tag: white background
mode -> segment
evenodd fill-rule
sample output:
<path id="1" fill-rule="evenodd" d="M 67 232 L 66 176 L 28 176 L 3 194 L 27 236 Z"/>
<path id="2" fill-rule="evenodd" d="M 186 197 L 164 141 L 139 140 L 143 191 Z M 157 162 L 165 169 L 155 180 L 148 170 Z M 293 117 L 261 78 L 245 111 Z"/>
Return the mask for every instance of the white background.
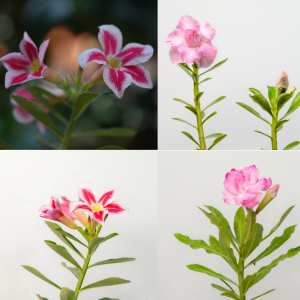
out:
<path id="1" fill-rule="evenodd" d="M 235 150 L 271 149 L 270 139 L 253 131 L 258 130 L 270 135 L 270 126 L 239 106 L 234 102 L 242 102 L 252 107 L 268 120 L 272 118 L 248 97 L 250 87 L 258 89 L 267 97 L 267 85 L 274 86 L 282 71 L 287 71 L 291 88 L 297 86 L 296 95 L 300 90 L 299 55 L 300 46 L 299 41 L 300 34 L 299 17 L 299 1 L 293 0 L 254 0 L 250 1 L 230 0 L 212 0 L 208 1 L 190 0 L 158 1 L 158 49 L 159 53 L 158 66 L 158 100 L 159 149 L 194 150 L 196 145 L 180 132 L 187 131 L 197 138 L 196 130 L 188 125 L 171 119 L 175 117 L 183 119 L 195 125 L 196 121 L 194 115 L 180 103 L 171 99 L 179 98 L 193 104 L 193 83 L 191 78 L 178 67 L 171 63 L 169 56 L 170 45 L 166 44 L 167 37 L 176 27 L 181 16 L 188 14 L 200 22 L 207 21 L 217 32 L 216 36 L 212 42 L 219 49 L 215 62 L 228 58 L 227 62 L 219 68 L 206 74 L 213 79 L 200 85 L 200 91 L 204 91 L 201 101 L 203 108 L 220 96 L 227 96 L 224 100 L 206 110 L 206 116 L 217 110 L 216 115 L 204 124 L 205 135 L 216 133 L 224 133 L 229 135 L 213 149 Z M 278 134 L 278 146 L 281 150 L 290 143 L 296 140 L 300 140 L 300 109 L 289 116 L 290 120 Z M 290 106 L 291 101 L 280 111 L 281 118 Z M 209 146 L 213 139 L 207 139 Z"/>
<path id="2" fill-rule="evenodd" d="M 1 221 L 0 234 L 1 238 L 0 257 L 0 299 L 25 300 L 35 300 L 37 293 L 50 300 L 59 299 L 59 290 L 39 279 L 21 267 L 21 265 L 28 265 L 33 267 L 60 286 L 66 286 L 74 290 L 77 282 L 75 276 L 60 264 L 65 260 L 46 245 L 43 240 L 52 240 L 66 247 L 74 258 L 81 264 L 82 259 L 56 237 L 39 216 L 38 209 L 44 204 L 48 204 L 51 196 L 67 196 L 70 200 L 77 201 L 78 185 L 87 182 L 93 183 L 99 195 L 115 187 L 120 191 L 116 200 L 125 205 L 130 211 L 126 216 L 119 218 L 110 216 L 101 232 L 101 237 L 116 232 L 120 235 L 101 245 L 93 257 L 91 263 L 111 258 L 126 257 L 135 257 L 137 261 L 95 267 L 89 270 L 83 285 L 84 286 L 109 277 L 120 277 L 131 281 L 131 283 L 117 286 L 91 289 L 81 293 L 78 299 L 99 299 L 105 297 L 117 298 L 123 300 L 157 300 L 156 287 L 157 269 L 157 153 L 149 151 L 36 151 L 26 151 L 6 152 L 2 151 L 0 158 L 1 172 L 0 176 L 1 186 Z M 80 234 L 62 225 L 68 231 L 80 238 Z M 85 247 L 78 247 L 85 255 Z"/>
<path id="3" fill-rule="evenodd" d="M 185 265 L 192 264 L 198 264 L 203 265 L 237 282 L 237 276 L 227 263 L 218 256 L 206 253 L 203 249 L 194 250 L 179 241 L 174 237 L 174 233 L 180 233 L 188 236 L 193 239 L 201 239 L 208 242 L 209 235 L 218 236 L 218 230 L 196 206 L 212 205 L 222 212 L 232 227 L 234 216 L 239 206 L 223 204 L 222 195 L 223 185 L 225 174 L 233 168 L 239 169 L 254 164 L 260 169 L 260 177 L 272 177 L 273 184 L 280 184 L 278 195 L 258 216 L 257 221 L 264 226 L 264 236 L 275 226 L 284 212 L 292 205 L 297 205 L 273 235 L 261 244 L 251 255 L 249 262 L 270 245 L 271 240 L 277 236 L 281 236 L 285 228 L 297 224 L 296 231 L 285 244 L 270 255 L 259 262 L 254 266 L 247 267 L 245 275 L 251 274 L 286 252 L 290 249 L 300 245 L 299 224 L 299 178 L 300 172 L 298 151 L 291 152 L 288 157 L 284 151 L 278 152 L 247 151 L 215 152 L 187 152 L 159 152 L 159 229 L 158 250 L 159 282 L 158 291 L 160 300 L 200 299 L 211 300 L 221 299 L 220 292 L 211 287 L 211 283 L 223 285 L 221 281 L 207 275 L 189 270 Z M 265 300 L 299 299 L 299 267 L 300 257 L 298 253 L 298 255 L 280 262 L 264 279 L 251 288 L 247 294 L 247 299 L 251 299 L 272 289 L 277 290 L 261 298 Z"/>

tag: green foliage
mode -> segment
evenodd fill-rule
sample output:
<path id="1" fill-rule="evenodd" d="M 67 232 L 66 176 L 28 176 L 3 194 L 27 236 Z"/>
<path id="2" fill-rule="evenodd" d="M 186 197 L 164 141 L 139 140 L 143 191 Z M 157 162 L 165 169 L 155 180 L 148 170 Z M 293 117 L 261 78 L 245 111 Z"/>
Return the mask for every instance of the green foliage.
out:
<path id="1" fill-rule="evenodd" d="M 119 127 L 110 127 L 112 128 L 104 129 L 99 129 L 85 130 L 74 132 L 71 137 L 75 137 L 89 135 L 103 136 L 114 137 L 133 137 L 136 133 L 137 132 L 131 129 Z"/>
<path id="2" fill-rule="evenodd" d="M 191 134 L 185 131 L 182 131 L 182 133 L 195 143 L 200 147 L 199 143 L 197 142 L 196 141 Z"/>
<path id="3" fill-rule="evenodd" d="M 129 283 L 132 281 L 122 279 L 117 277 L 111 277 L 94 283 L 87 286 L 81 289 L 80 291 L 83 291 L 88 289 L 100 287 L 111 286 L 123 284 Z"/>
<path id="4" fill-rule="evenodd" d="M 66 287 L 63 287 L 61 290 L 60 295 L 60 299 L 63 300 L 75 300 L 75 292 L 71 290 Z"/>
<path id="5" fill-rule="evenodd" d="M 0 149 L 7 150 L 13 150 L 13 148 L 7 143 L 2 139 L 0 137 Z"/>
<path id="6" fill-rule="evenodd" d="M 283 150 L 289 150 L 295 147 L 300 144 L 300 142 L 299 141 L 295 141 L 286 146 Z"/>
<path id="7" fill-rule="evenodd" d="M 101 265 L 111 264 L 127 262 L 133 261 L 137 260 L 134 258 L 129 258 L 123 257 L 125 258 L 110 259 L 98 262 L 94 264 L 89 266 L 89 268 Z"/>

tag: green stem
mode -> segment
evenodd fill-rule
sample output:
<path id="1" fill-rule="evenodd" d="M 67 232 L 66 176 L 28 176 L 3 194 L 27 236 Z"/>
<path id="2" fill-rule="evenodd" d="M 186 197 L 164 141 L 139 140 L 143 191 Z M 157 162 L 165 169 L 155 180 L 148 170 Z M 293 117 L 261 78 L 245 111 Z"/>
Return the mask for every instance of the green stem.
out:
<path id="1" fill-rule="evenodd" d="M 75 299 L 73 300 L 77 300 L 78 296 L 80 292 L 81 287 L 87 271 L 91 257 L 90 253 L 88 253 L 83 266 L 78 282 L 75 289 Z"/>
<path id="2" fill-rule="evenodd" d="M 277 150 L 277 136 L 276 127 L 278 123 L 278 111 L 275 109 L 273 112 L 272 124 L 271 126 L 272 142 L 272 150 Z"/>
<path id="3" fill-rule="evenodd" d="M 198 71 L 198 67 L 194 62 L 193 67 L 193 71 L 194 91 L 194 96 L 195 106 L 197 114 L 197 126 L 199 141 L 201 150 L 206 150 L 206 145 L 204 137 L 203 123 L 202 120 L 200 103 L 200 99 L 197 99 L 197 95 L 199 94 L 199 82 Z"/>
<path id="4" fill-rule="evenodd" d="M 72 113 L 69 122 L 68 126 L 67 127 L 66 133 L 62 143 L 60 147 L 61 150 L 65 150 L 67 149 L 73 132 L 76 122 L 76 120 L 74 120 L 73 113 L 72 111 Z"/>
<path id="5" fill-rule="evenodd" d="M 239 288 L 240 296 L 240 300 L 246 300 L 246 296 L 245 295 L 243 286 L 244 274 L 244 261 L 243 257 L 244 253 L 244 245 L 242 244 L 240 248 L 239 261 L 238 266 L 239 270 L 238 275 Z"/>

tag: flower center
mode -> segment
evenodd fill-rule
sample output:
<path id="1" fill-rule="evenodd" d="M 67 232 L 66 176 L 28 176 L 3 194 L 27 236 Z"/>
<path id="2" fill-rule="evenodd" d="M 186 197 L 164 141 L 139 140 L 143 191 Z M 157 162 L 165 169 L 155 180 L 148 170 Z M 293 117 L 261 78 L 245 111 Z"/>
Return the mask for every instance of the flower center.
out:
<path id="1" fill-rule="evenodd" d="M 33 73 L 37 71 L 40 67 L 40 63 L 39 60 L 37 60 L 31 64 L 30 68 L 30 72 L 34 72 Z"/>
<path id="2" fill-rule="evenodd" d="M 95 204 L 91 206 L 92 211 L 95 212 L 103 211 L 103 206 L 98 204 Z"/>
<path id="3" fill-rule="evenodd" d="M 119 69 L 121 66 L 119 60 L 114 57 L 111 57 L 107 58 L 107 59 L 109 66 L 110 67 L 114 69 Z"/>

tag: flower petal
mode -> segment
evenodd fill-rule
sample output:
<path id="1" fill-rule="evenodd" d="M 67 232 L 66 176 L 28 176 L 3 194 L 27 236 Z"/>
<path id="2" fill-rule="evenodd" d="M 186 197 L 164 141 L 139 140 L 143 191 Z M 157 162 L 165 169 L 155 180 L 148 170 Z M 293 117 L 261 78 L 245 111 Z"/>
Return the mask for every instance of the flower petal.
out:
<path id="1" fill-rule="evenodd" d="M 98 203 L 102 205 L 104 207 L 114 201 L 118 193 L 117 189 L 113 189 L 115 190 L 112 190 L 103 194 L 99 200 Z"/>
<path id="2" fill-rule="evenodd" d="M 46 51 L 49 43 L 50 39 L 49 39 L 45 41 L 40 45 L 39 50 L 39 55 L 38 53 L 40 64 L 43 65 L 43 62 Z"/>
<path id="3" fill-rule="evenodd" d="M 201 45 L 197 47 L 197 51 L 202 52 L 205 57 L 209 60 L 214 60 L 217 54 L 218 48 L 213 46 L 210 41 L 211 40 L 204 40 L 206 41 L 202 41 Z M 203 39 L 204 38 L 200 39 L 203 40 Z"/>
<path id="4" fill-rule="evenodd" d="M 116 69 L 108 68 L 106 67 L 104 70 L 103 77 L 106 84 L 116 95 L 118 98 L 122 98 L 123 96 L 124 91 L 132 82 L 133 81 L 131 75 L 128 74 L 120 70 Z"/>
<path id="5" fill-rule="evenodd" d="M 259 170 L 255 165 L 251 165 L 253 166 L 246 167 L 240 171 L 244 173 L 244 175 L 247 182 L 248 182 L 252 185 L 253 185 L 257 182 L 259 175 Z"/>
<path id="6" fill-rule="evenodd" d="M 61 197 L 63 201 L 63 203 L 60 203 L 61 209 L 64 215 L 68 218 L 72 220 L 74 220 L 75 219 L 71 212 L 70 213 L 70 209 L 69 206 L 71 202 L 65 197 Z"/>
<path id="7" fill-rule="evenodd" d="M 19 46 L 22 53 L 32 62 L 39 59 L 38 51 L 36 46 L 34 42 L 32 41 L 27 33 L 28 32 L 24 32 L 24 36 Z"/>
<path id="8" fill-rule="evenodd" d="M 91 62 L 95 62 L 99 64 L 107 64 L 107 61 L 102 50 L 96 48 L 93 48 L 85 50 L 78 55 L 77 60 L 82 69 L 85 69 L 89 63 L 90 64 Z"/>
<path id="9" fill-rule="evenodd" d="M 272 180 L 273 179 L 270 178 L 266 179 L 266 183 L 262 190 L 263 191 L 265 191 L 269 189 L 272 184 Z M 275 187 L 274 185 L 273 189 Z M 279 185 L 278 186 L 279 188 Z"/>
<path id="10" fill-rule="evenodd" d="M 182 44 L 186 44 L 185 38 L 185 34 L 184 30 L 180 29 L 176 29 L 171 33 L 169 34 L 166 42 L 172 46 L 174 46 L 176 47 Z"/>
<path id="11" fill-rule="evenodd" d="M 239 194 L 244 192 L 243 188 L 245 183 L 245 178 L 242 172 L 232 169 L 231 171 L 226 174 L 224 184 L 225 189 L 229 192 L 233 194 Z"/>
<path id="12" fill-rule="evenodd" d="M 244 194 L 240 194 L 234 198 L 234 200 L 238 205 L 241 204 L 243 205 L 244 201 L 252 201 L 254 198 L 255 200 L 256 194 L 248 193 L 242 193 Z"/>
<path id="13" fill-rule="evenodd" d="M 151 78 L 150 72 L 142 65 L 140 64 L 141 65 L 127 66 L 122 68 L 123 71 L 128 74 L 131 75 L 133 83 L 143 88 L 149 88 L 149 89 L 153 88 L 153 84 Z"/>
<path id="14" fill-rule="evenodd" d="M 191 16 L 185 15 L 186 16 L 182 16 L 179 22 L 179 23 L 176 28 L 179 29 L 185 30 L 188 29 L 193 29 L 198 26 L 199 26 L 199 22 L 192 18 Z"/>
<path id="15" fill-rule="evenodd" d="M 208 22 L 201 22 L 200 25 L 200 30 L 201 34 L 205 36 L 207 38 L 211 40 L 215 37 L 216 33 L 215 29 L 212 28 Z"/>
<path id="16" fill-rule="evenodd" d="M 5 87 L 8 88 L 13 85 L 19 84 L 28 81 L 28 78 L 30 74 L 27 70 L 27 72 L 21 71 L 8 71 L 5 76 Z"/>
<path id="17" fill-rule="evenodd" d="M 182 61 L 185 63 L 192 63 L 198 56 L 197 48 L 191 48 L 185 45 L 180 45 L 178 48 L 178 52 L 180 53 Z"/>
<path id="18" fill-rule="evenodd" d="M 104 225 L 104 219 L 107 214 L 107 211 L 104 210 L 104 211 L 95 212 L 92 214 L 91 215 L 94 220 L 102 225 Z"/>
<path id="19" fill-rule="evenodd" d="M 118 54 L 121 51 L 122 45 L 123 40 L 121 31 L 116 26 L 112 25 L 103 25 L 99 27 L 99 31 L 98 38 L 102 46 L 105 56 L 111 55 L 114 56 Z"/>
<path id="20" fill-rule="evenodd" d="M 128 209 L 127 209 L 120 204 L 116 202 L 113 202 L 106 206 L 105 209 L 108 213 L 109 214 L 116 216 L 123 216 L 128 213 Z"/>
<path id="21" fill-rule="evenodd" d="M 261 193 L 256 193 L 255 197 L 250 200 L 244 201 L 242 205 L 245 207 L 250 208 L 252 208 L 258 204 L 259 204 L 260 200 L 260 199 L 262 195 Z"/>
<path id="22" fill-rule="evenodd" d="M 154 50 L 152 46 L 148 45 L 144 45 L 136 43 L 128 43 L 117 56 L 120 60 L 122 65 L 124 66 L 135 65 L 143 63 L 147 61 L 152 57 Z"/>
<path id="23" fill-rule="evenodd" d="M 223 200 L 226 204 L 233 205 L 237 205 L 237 204 L 234 200 L 234 199 L 237 195 L 229 193 L 225 188 L 222 192 L 223 194 Z"/>
<path id="24" fill-rule="evenodd" d="M 45 218 L 57 221 L 59 221 L 62 216 L 63 218 L 63 213 L 58 209 L 52 209 L 54 210 L 49 210 L 46 215 L 48 216 Z"/>
<path id="25" fill-rule="evenodd" d="M 178 47 L 171 47 L 171 48 L 169 52 L 170 58 L 172 63 L 176 65 L 180 64 L 178 63 L 183 63 L 183 61 L 182 61 L 180 53 L 178 51 Z"/>
<path id="26" fill-rule="evenodd" d="M 92 212 L 92 211 L 89 205 L 86 204 L 82 202 L 78 201 L 79 202 L 72 201 L 71 203 L 70 201 L 69 208 L 70 212 L 72 212 L 78 209 L 85 210 L 85 211 Z"/>
<path id="27" fill-rule="evenodd" d="M 38 210 L 41 212 L 45 214 L 52 208 L 47 205 L 42 205 L 42 207 Z"/>
<path id="28" fill-rule="evenodd" d="M 256 182 L 249 191 L 249 192 L 254 193 L 261 191 L 262 191 L 267 184 L 267 180 L 266 178 L 262 178 Z"/>
<path id="29" fill-rule="evenodd" d="M 10 53 L 6 55 L 2 57 L 1 57 L 0 61 L 3 63 L 4 67 L 8 70 L 13 70 L 18 71 L 23 70 L 28 71 L 31 63 L 29 59 L 22 54 L 20 53 Z"/>
<path id="30" fill-rule="evenodd" d="M 26 111 L 20 106 L 17 106 L 13 108 L 12 113 L 13 116 L 16 121 L 21 124 L 28 124 L 34 121 L 35 118 Z"/>
<path id="31" fill-rule="evenodd" d="M 79 190 L 78 195 L 79 199 L 85 202 L 90 206 L 93 204 L 97 203 L 98 196 L 95 188 L 91 183 L 86 183 L 79 186 Z"/>
<path id="32" fill-rule="evenodd" d="M 206 59 L 204 55 L 201 55 L 201 58 L 196 58 L 194 61 L 200 68 L 207 68 L 211 66 L 214 61 L 215 60 L 208 60 L 207 57 Z M 199 57 L 199 55 L 197 56 Z"/>

